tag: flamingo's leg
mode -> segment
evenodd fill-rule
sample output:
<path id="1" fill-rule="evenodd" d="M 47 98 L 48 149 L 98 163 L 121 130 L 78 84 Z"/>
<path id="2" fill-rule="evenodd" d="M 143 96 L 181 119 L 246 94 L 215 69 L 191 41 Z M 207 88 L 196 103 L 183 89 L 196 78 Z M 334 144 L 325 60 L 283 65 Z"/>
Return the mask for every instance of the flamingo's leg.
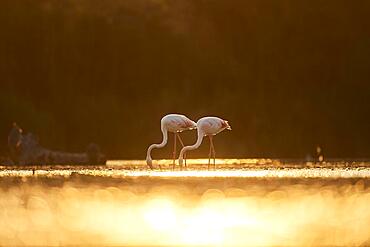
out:
<path id="1" fill-rule="evenodd" d="M 208 171 L 210 167 L 210 162 L 212 151 L 212 136 L 211 135 L 207 136 L 209 137 L 210 145 L 208 157 Z"/>
<path id="2" fill-rule="evenodd" d="M 213 155 L 213 160 L 214 168 L 215 170 L 216 164 L 215 160 L 216 154 L 213 142 L 213 138 L 212 137 L 210 138 L 212 150 L 213 152 L 212 151 Z"/>
<path id="3" fill-rule="evenodd" d="M 184 144 L 179 134 L 180 133 L 176 133 L 177 136 L 182 146 L 183 148 L 184 146 Z"/>
<path id="4" fill-rule="evenodd" d="M 183 148 L 184 146 L 184 144 L 179 134 L 177 132 L 176 134 L 182 146 Z M 186 154 L 185 152 L 183 158 L 184 156 L 184 163 L 185 167 L 187 167 L 186 158 Z"/>
<path id="5" fill-rule="evenodd" d="M 177 133 L 174 133 L 174 143 L 173 158 L 173 166 L 172 168 L 174 171 L 175 167 L 176 153 L 176 142 L 177 138 L 176 137 Z"/>

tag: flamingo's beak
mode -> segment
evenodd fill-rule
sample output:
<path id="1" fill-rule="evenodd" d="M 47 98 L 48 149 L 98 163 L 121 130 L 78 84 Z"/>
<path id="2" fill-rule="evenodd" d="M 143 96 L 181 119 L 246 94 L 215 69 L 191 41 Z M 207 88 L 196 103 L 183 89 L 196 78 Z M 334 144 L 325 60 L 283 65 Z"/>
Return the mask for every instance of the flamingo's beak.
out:
<path id="1" fill-rule="evenodd" d="M 224 121 L 226 125 L 226 129 L 228 130 L 232 130 L 231 126 L 229 125 L 228 121 L 224 120 L 226 121 Z"/>
<path id="2" fill-rule="evenodd" d="M 147 164 L 152 171 L 153 169 L 152 161 L 151 160 L 147 160 Z"/>
<path id="3" fill-rule="evenodd" d="M 178 162 L 181 169 L 183 165 L 183 159 L 182 158 L 178 160 Z"/>

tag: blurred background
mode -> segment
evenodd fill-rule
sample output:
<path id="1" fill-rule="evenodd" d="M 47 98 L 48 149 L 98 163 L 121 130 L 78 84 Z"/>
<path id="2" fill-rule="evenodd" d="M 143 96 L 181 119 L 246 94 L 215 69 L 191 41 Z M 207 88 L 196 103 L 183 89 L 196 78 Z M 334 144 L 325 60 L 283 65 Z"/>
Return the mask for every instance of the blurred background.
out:
<path id="1" fill-rule="evenodd" d="M 345 158 L 359 158 L 370 157 L 370 38 L 370 1 L 329 0 L 325 1 L 267 0 L 232 0 L 104 0 L 1 0 L 0 13 L 0 155 L 7 155 L 7 135 L 14 120 L 26 131 L 38 134 L 42 146 L 65 151 L 84 151 L 88 142 L 97 142 L 108 158 L 143 159 L 149 144 L 161 141 L 160 118 L 167 113 L 182 113 L 195 120 L 207 114 L 228 119 L 234 131 L 219 134 L 215 139 L 217 157 L 266 157 L 303 158 L 315 152 L 317 146 L 321 147 L 326 157 Z M 207 156 L 208 145 L 202 145 L 201 149 L 189 153 L 190 157 Z M 153 158 L 170 157 L 170 144 L 167 149 L 154 151 Z M 188 132 L 183 135 L 186 143 L 194 143 L 196 132 Z"/>

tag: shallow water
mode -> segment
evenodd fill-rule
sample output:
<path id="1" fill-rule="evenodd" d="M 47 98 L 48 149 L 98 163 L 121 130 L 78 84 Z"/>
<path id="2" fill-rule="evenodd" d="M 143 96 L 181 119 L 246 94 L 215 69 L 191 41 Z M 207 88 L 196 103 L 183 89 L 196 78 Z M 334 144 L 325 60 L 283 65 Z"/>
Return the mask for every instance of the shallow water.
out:
<path id="1" fill-rule="evenodd" d="M 211 164 L 208 169 L 208 159 L 193 159 L 188 161 L 188 165 L 182 169 L 176 164 L 173 168 L 172 160 L 161 160 L 157 161 L 153 170 L 149 170 L 144 160 L 114 160 L 108 161 L 106 166 L 92 166 L 88 167 L 78 166 L 28 167 L 23 168 L 17 167 L 4 167 L 0 171 L 0 177 L 13 176 L 17 177 L 38 176 L 58 176 L 85 175 L 108 177 L 194 177 L 225 177 L 234 178 L 238 177 L 243 178 L 370 178 L 370 162 L 345 162 L 305 163 L 285 163 L 277 160 L 263 159 L 217 159 L 215 167 Z"/>
<path id="2" fill-rule="evenodd" d="M 107 166 L 91 167 L 30 167 L 21 169 L 13 167 L 4 167 L 0 172 L 0 245 L 135 245 L 160 246 L 165 245 L 200 246 L 254 246 L 258 245 L 269 246 L 284 245 L 305 246 L 328 245 L 353 245 L 370 244 L 370 226 L 370 170 L 367 162 L 338 162 L 314 164 L 310 163 L 284 162 L 273 160 L 217 160 L 216 170 L 207 170 L 207 160 L 190 160 L 187 171 L 172 170 L 172 161 L 162 160 L 155 165 L 159 168 L 153 171 L 147 170 L 144 161 L 110 161 Z"/>

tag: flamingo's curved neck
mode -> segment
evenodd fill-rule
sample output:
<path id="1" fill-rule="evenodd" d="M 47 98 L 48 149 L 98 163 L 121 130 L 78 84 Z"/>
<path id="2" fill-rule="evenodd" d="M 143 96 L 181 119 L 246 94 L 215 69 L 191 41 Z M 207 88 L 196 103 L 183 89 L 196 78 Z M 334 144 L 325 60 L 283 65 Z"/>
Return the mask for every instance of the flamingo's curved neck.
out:
<path id="1" fill-rule="evenodd" d="M 179 165 L 182 166 L 183 161 L 183 157 L 184 155 L 187 151 L 196 149 L 201 145 L 204 135 L 203 133 L 199 128 L 197 132 L 198 135 L 196 143 L 190 146 L 186 146 L 180 151 L 179 160 Z"/>
<path id="2" fill-rule="evenodd" d="M 152 161 L 151 154 L 152 149 L 156 148 L 160 148 L 164 147 L 167 143 L 168 139 L 168 134 L 167 129 L 162 126 L 161 125 L 161 130 L 163 135 L 163 139 L 161 143 L 159 144 L 154 144 L 150 145 L 147 151 L 147 155 L 146 158 L 147 164 L 151 166 Z"/>

